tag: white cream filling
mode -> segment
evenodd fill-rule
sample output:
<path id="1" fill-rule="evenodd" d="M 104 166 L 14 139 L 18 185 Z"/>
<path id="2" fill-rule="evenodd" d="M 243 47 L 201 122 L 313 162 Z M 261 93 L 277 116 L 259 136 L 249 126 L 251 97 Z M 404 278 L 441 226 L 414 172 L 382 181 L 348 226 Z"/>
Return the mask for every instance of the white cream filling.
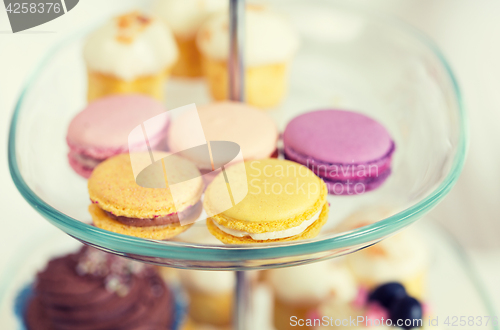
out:
<path id="1" fill-rule="evenodd" d="M 322 207 L 314 216 L 309 219 L 304 221 L 298 226 L 283 230 L 279 231 L 262 233 L 250 233 L 224 227 L 214 221 L 214 223 L 219 229 L 228 234 L 237 237 L 250 237 L 255 240 L 265 240 L 285 238 L 290 237 L 301 234 L 303 232 L 312 224 L 318 219 L 322 211 Z"/>

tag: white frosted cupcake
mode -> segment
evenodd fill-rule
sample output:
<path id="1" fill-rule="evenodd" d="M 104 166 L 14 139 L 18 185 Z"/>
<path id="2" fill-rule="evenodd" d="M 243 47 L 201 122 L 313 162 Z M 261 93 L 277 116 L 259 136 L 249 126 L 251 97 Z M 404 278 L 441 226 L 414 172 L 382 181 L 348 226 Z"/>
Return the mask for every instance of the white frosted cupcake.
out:
<path id="1" fill-rule="evenodd" d="M 163 100 L 163 85 L 178 57 L 178 50 L 171 31 L 159 20 L 135 11 L 114 18 L 92 33 L 87 39 L 84 46 L 84 56 L 88 73 L 88 100 L 91 101 L 106 95 L 115 94 L 136 93 L 149 95 L 160 100 Z"/>
<path id="2" fill-rule="evenodd" d="M 346 261 L 353 273 L 360 283 L 371 289 L 381 284 L 389 282 L 399 282 L 405 287 L 408 294 L 420 300 L 424 297 L 425 279 L 429 262 L 429 255 L 427 247 L 417 231 L 412 229 L 407 229 L 399 233 L 363 250 L 351 254 L 346 257 Z"/>
<path id="3" fill-rule="evenodd" d="M 228 10 L 229 0 L 157 0 L 154 7 L 154 11 L 172 30 L 179 49 L 179 58 L 172 70 L 172 75 L 183 77 L 199 77 L 203 75 L 202 70 L 200 54 L 196 45 L 196 35 L 200 27 L 206 20 L 211 15 L 215 13 Z"/>
<path id="4" fill-rule="evenodd" d="M 253 106 L 266 108 L 278 105 L 285 95 L 287 88 L 287 74 L 289 65 L 298 47 L 299 43 L 297 35 L 287 20 L 263 7 L 254 5 L 247 7 L 245 22 L 245 69 L 246 75 L 245 79 L 246 101 Z M 203 67 L 204 73 L 208 80 L 210 91 L 214 99 L 223 100 L 228 98 L 228 70 L 227 66 L 229 50 L 229 17 L 227 12 L 212 16 L 200 29 L 197 36 L 197 44 L 202 56 Z"/>
<path id="5" fill-rule="evenodd" d="M 186 289 L 190 298 L 189 307 L 189 317 L 196 323 L 218 326 L 226 326 L 231 323 L 233 306 L 233 292 L 235 284 L 234 272 L 224 271 L 208 271 L 186 270 L 179 270 L 179 278 Z"/>
<path id="6" fill-rule="evenodd" d="M 311 318 L 312 313 L 317 310 L 321 304 L 330 299 L 334 299 L 340 304 L 347 304 L 353 300 L 357 294 L 357 286 L 352 275 L 344 264 L 340 262 L 325 261 L 308 265 L 279 269 L 270 270 L 266 275 L 274 293 L 274 325 L 277 330 L 294 329 L 292 317 L 299 319 L 306 319 Z M 300 327 L 306 329 L 311 329 L 311 327 Z"/>

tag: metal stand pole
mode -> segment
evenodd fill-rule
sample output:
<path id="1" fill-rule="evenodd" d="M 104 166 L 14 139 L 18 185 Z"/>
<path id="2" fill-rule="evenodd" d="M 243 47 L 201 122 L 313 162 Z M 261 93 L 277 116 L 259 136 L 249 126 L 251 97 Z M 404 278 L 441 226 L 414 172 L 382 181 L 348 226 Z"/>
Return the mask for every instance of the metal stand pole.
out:
<path id="1" fill-rule="evenodd" d="M 244 78 L 245 74 L 244 65 L 244 58 L 245 18 L 245 0 L 230 0 L 230 6 L 229 10 L 230 24 L 229 28 L 230 38 L 230 51 L 228 59 L 229 100 L 243 102 L 245 98 Z M 236 281 L 236 286 L 234 303 L 233 324 L 233 330 L 245 330 L 248 326 L 249 319 L 248 316 L 251 306 L 251 298 L 250 285 L 248 275 L 245 271 L 235 271 Z"/>
<path id="2" fill-rule="evenodd" d="M 233 317 L 233 330 L 244 330 L 248 328 L 251 321 L 248 316 L 249 316 L 251 308 L 251 297 L 250 282 L 248 274 L 246 271 L 235 271 L 236 278 L 236 282 L 235 299 Z"/>
<path id="3" fill-rule="evenodd" d="M 245 73 L 244 66 L 244 50 L 245 28 L 245 0 L 230 0 L 230 8 L 229 12 L 230 22 L 229 32 L 230 42 L 230 51 L 228 59 L 229 89 L 229 100 L 244 102 L 245 98 L 244 77 Z"/>

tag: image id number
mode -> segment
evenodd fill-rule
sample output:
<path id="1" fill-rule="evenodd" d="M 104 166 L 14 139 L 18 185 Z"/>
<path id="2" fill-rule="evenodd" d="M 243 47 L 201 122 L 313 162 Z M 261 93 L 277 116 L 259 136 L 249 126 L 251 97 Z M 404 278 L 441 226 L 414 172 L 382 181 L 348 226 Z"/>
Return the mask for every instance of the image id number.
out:
<path id="1" fill-rule="evenodd" d="M 9 13 L 19 14 L 24 13 L 49 13 L 51 12 L 56 13 L 60 13 L 62 9 L 61 7 L 61 3 L 35 3 L 11 3 L 6 7 L 6 11 Z"/>
<path id="2" fill-rule="evenodd" d="M 451 327 L 463 327 L 467 326 L 471 327 L 474 326 L 478 327 L 483 326 L 492 326 L 490 325 L 497 326 L 498 324 L 498 316 L 448 316 L 444 321 L 444 325 Z"/>

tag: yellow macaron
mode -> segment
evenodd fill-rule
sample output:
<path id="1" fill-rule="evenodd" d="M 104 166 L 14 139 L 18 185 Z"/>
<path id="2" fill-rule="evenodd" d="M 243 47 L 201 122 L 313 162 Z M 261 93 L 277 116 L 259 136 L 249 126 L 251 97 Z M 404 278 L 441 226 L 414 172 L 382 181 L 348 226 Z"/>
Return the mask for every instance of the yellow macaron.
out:
<path id="1" fill-rule="evenodd" d="M 208 229 L 213 235 L 224 243 L 233 244 L 259 243 L 281 241 L 288 241 L 315 237 L 328 219 L 329 206 L 326 199 L 327 195 L 327 188 L 323 181 L 305 166 L 287 160 L 265 159 L 244 162 L 244 166 L 234 165 L 226 169 L 224 173 L 220 173 L 206 189 L 203 205 L 209 216 L 207 220 Z M 246 196 L 230 208 L 224 209 L 221 205 L 221 201 L 227 193 L 224 189 L 230 189 L 233 195 L 241 194 L 242 190 L 246 192 Z"/>
<path id="2" fill-rule="evenodd" d="M 154 152 L 153 156 L 155 160 L 161 160 L 168 156 L 168 168 L 171 175 L 178 173 L 190 179 L 176 187 L 170 186 L 163 188 L 149 188 L 138 185 L 133 170 L 143 169 L 151 163 L 151 155 L 147 153 L 121 154 L 108 159 L 97 166 L 88 181 L 88 189 L 92 205 L 88 208 L 96 226 L 117 233 L 151 239 L 165 239 L 173 237 L 188 229 L 191 223 L 200 216 L 202 208 L 200 200 L 204 187 L 201 175 L 195 165 L 189 161 L 168 153 Z"/>

